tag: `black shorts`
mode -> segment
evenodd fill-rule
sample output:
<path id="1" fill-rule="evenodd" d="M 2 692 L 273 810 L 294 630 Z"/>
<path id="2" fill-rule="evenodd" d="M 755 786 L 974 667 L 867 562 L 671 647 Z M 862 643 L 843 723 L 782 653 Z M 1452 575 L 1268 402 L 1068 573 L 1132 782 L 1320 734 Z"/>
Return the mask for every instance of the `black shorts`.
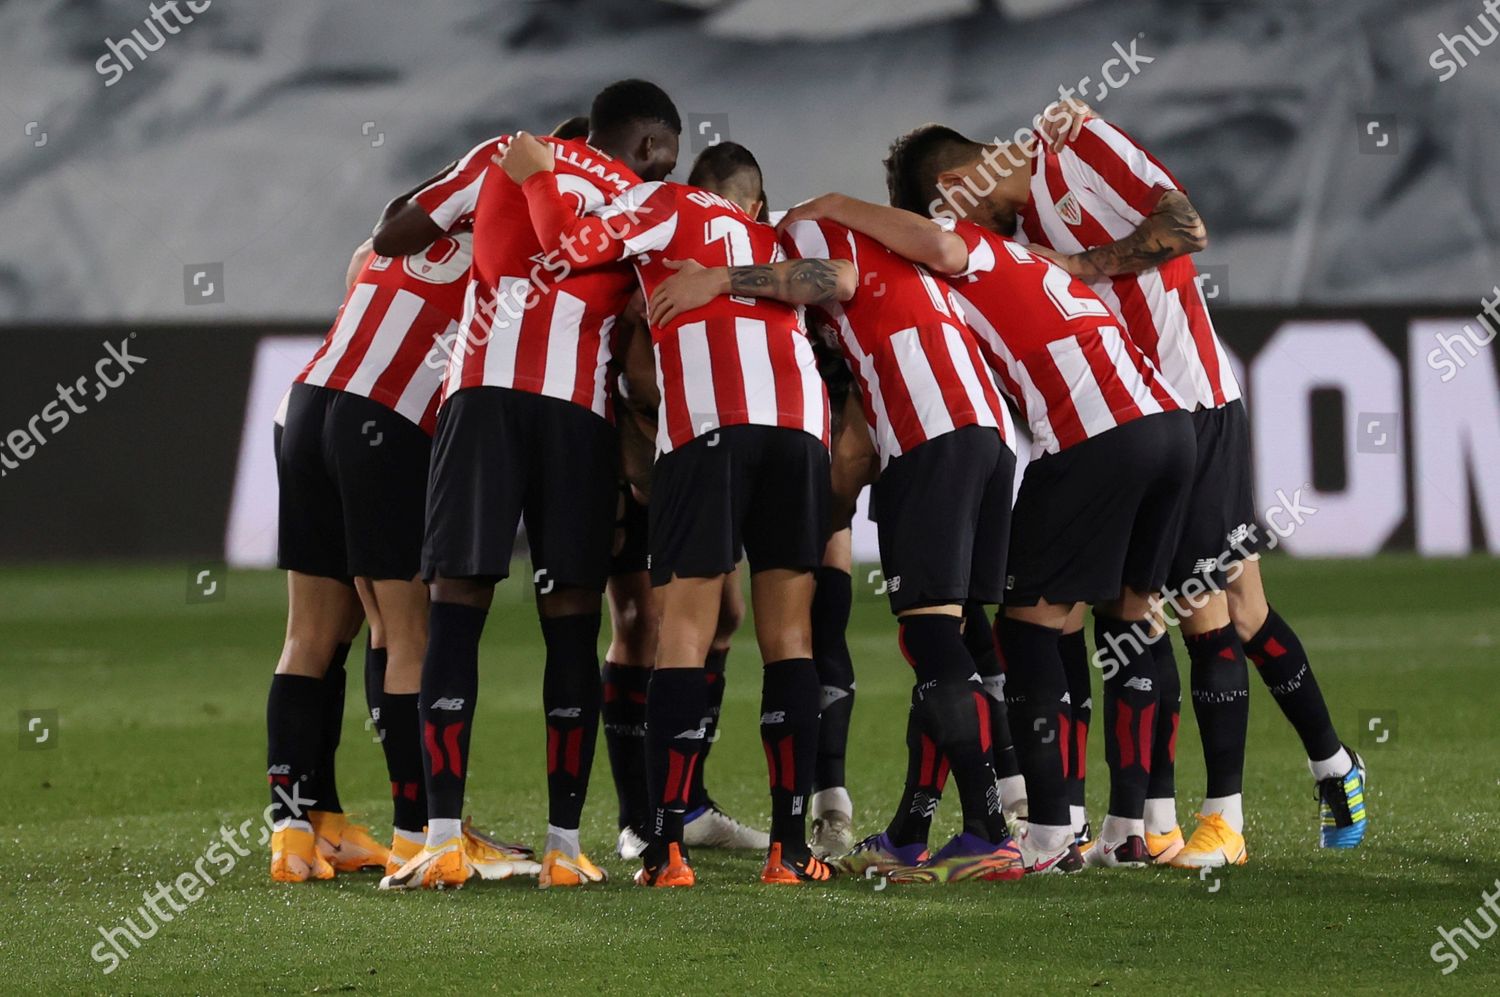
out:
<path id="1" fill-rule="evenodd" d="M 1057 453 L 1040 456 L 1027 466 L 1014 509 L 1005 604 L 1010 605 L 1097 603 L 1117 599 L 1127 587 L 1142 592 L 1157 592 L 1165 585 L 1181 531 L 1195 460 L 1195 441 L 1191 417 L 1183 410 L 1143 416 Z"/>
<path id="2" fill-rule="evenodd" d="M 1201 409 L 1192 413 L 1197 443 L 1197 460 L 1180 543 L 1172 561 L 1169 582 L 1175 589 L 1195 576 L 1216 590 L 1223 588 L 1227 566 L 1255 553 L 1260 545 L 1252 491 L 1252 476 L 1248 416 L 1241 400 L 1236 400 L 1218 408 Z"/>
<path id="3" fill-rule="evenodd" d="M 277 461 L 279 493 L 278 567 L 302 573 L 346 580 L 356 576 L 383 580 L 412 578 L 419 573 L 427 473 L 432 439 L 417 425 L 383 405 L 357 394 L 299 383 L 292 387 L 284 426 L 278 435 Z"/>
<path id="4" fill-rule="evenodd" d="M 649 515 L 647 506 L 637 501 L 632 487 L 628 482 L 620 481 L 616 508 L 615 543 L 609 571 L 610 577 L 647 571 L 650 563 L 648 533 Z"/>
<path id="5" fill-rule="evenodd" d="M 664 585 L 674 577 L 711 577 L 732 571 L 742 549 L 753 573 L 770 569 L 815 570 L 821 563 L 826 537 L 830 485 L 829 454 L 822 441 L 800 430 L 756 425 L 734 425 L 703 435 L 661 456 L 655 464 L 649 518 L 652 584 Z"/>
<path id="6" fill-rule="evenodd" d="M 993 427 L 968 426 L 932 439 L 891 460 L 873 487 L 872 501 L 878 501 L 881 512 L 878 528 L 881 562 L 892 613 L 920 607 L 974 601 L 995 604 L 1003 597 L 1016 457 Z"/>
<path id="7" fill-rule="evenodd" d="M 608 421 L 572 402 L 525 391 L 485 386 L 459 390 L 440 407 L 427 495 L 427 522 L 422 564 L 424 577 L 471 578 L 492 582 L 508 577 L 518 527 L 524 519 L 534 567 L 533 583 L 543 594 L 558 585 L 603 592 L 613 546 L 618 476 L 618 433 Z"/>

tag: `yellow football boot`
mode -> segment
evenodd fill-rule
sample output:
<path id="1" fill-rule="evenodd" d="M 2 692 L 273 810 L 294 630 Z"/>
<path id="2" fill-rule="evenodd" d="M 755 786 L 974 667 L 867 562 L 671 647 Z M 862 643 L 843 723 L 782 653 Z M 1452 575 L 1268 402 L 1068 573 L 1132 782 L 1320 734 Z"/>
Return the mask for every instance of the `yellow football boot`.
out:
<path id="1" fill-rule="evenodd" d="M 593 883 L 600 883 L 607 880 L 607 874 L 597 866 L 581 851 L 572 856 L 560 850 L 553 850 L 546 853 L 542 860 L 538 876 L 540 888 L 563 887 L 575 887 Z"/>
<path id="2" fill-rule="evenodd" d="M 1154 863 L 1158 865 L 1170 865 L 1175 857 L 1183 850 L 1185 843 L 1180 826 L 1174 826 L 1169 833 L 1161 834 L 1145 833 L 1146 848 Z"/>
<path id="3" fill-rule="evenodd" d="M 319 854 L 339 872 L 352 872 L 368 868 L 385 869 L 390 863 L 389 850 L 373 838 L 366 827 L 352 823 L 343 812 L 309 811 L 309 818 L 316 835 Z"/>
<path id="4" fill-rule="evenodd" d="M 333 866 L 319 854 L 314 833 L 310 831 L 289 826 L 278 830 L 274 830 L 271 839 L 271 878 L 278 882 L 304 882 L 310 879 L 324 880 L 333 879 L 335 872 Z"/>
<path id="5" fill-rule="evenodd" d="M 1220 814 L 1197 815 L 1199 822 L 1192 836 L 1171 862 L 1172 866 L 1186 869 L 1215 868 L 1228 865 L 1244 865 L 1248 858 L 1245 840 L 1242 834 L 1233 830 Z"/>

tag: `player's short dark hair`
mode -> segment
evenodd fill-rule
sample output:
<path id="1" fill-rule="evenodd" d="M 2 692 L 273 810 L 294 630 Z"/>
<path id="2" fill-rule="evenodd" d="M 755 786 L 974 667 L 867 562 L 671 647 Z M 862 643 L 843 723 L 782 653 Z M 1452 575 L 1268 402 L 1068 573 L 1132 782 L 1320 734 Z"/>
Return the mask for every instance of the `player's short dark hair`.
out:
<path id="1" fill-rule="evenodd" d="M 629 124 L 640 121 L 657 121 L 679 135 L 682 128 L 680 116 L 672 100 L 659 86 L 641 79 L 624 79 L 611 84 L 599 92 L 594 99 L 589 116 L 590 132 L 597 136 L 614 135 Z"/>
<path id="2" fill-rule="evenodd" d="M 551 131 L 550 136 L 566 140 L 587 138 L 590 128 L 590 118 L 586 115 L 576 115 L 561 122 Z"/>
<path id="3" fill-rule="evenodd" d="M 725 141 L 710 146 L 703 150 L 695 160 L 687 181 L 691 186 L 710 187 L 720 192 L 730 191 L 753 200 L 764 200 L 763 176 L 757 160 L 747 148 L 735 142 Z"/>
<path id="4" fill-rule="evenodd" d="M 938 124 L 926 124 L 896 139 L 892 144 L 885 162 L 889 198 L 891 205 L 925 215 L 930 214 L 929 207 L 938 196 L 937 178 L 942 172 L 970 161 L 982 152 L 983 146 L 949 127 Z"/>

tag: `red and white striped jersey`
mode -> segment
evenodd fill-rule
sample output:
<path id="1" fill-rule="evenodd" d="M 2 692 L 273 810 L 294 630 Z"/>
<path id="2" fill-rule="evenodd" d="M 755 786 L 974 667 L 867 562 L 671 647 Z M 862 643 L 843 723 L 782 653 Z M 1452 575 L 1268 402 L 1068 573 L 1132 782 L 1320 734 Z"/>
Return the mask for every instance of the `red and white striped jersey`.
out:
<path id="1" fill-rule="evenodd" d="M 1123 131 L 1096 117 L 1088 121 L 1077 138 L 1056 155 L 1042 146 L 1035 161 L 1028 203 L 1020 214 L 1022 239 L 1069 255 L 1107 244 L 1129 235 L 1151 214 L 1164 191 L 1181 189 L 1173 176 Z M 1128 333 L 1190 407 L 1217 407 L 1239 398 L 1242 392 L 1209 317 L 1194 263 L 1185 255 L 1138 274 L 1124 274 L 1089 282 L 1092 288 L 1124 322 Z"/>
<path id="2" fill-rule="evenodd" d="M 773 300 L 721 295 L 705 306 L 679 315 L 666 327 L 650 322 L 660 391 L 657 449 L 664 454 L 722 426 L 753 424 L 803 430 L 828 444 L 829 402 L 798 308 Z M 524 186 L 538 235 L 547 246 L 562 245 L 567 258 L 583 268 L 631 258 L 648 302 L 655 288 L 675 271 L 664 265 L 666 260 L 692 260 L 706 267 L 756 265 L 783 259 L 774 229 L 753 219 L 738 206 L 717 194 L 678 183 L 644 182 L 583 219 L 568 210 L 560 177 L 543 172 L 528 179 Z"/>
<path id="3" fill-rule="evenodd" d="M 967 271 L 948 279 L 964 315 L 976 333 L 979 346 L 1030 428 L 1034 453 L 1055 453 L 1144 415 L 1182 408 L 1180 401 L 1142 352 L 1118 327 L 1117 319 L 1094 293 L 1060 267 L 1027 251 L 1022 244 L 962 220 L 953 227 L 969 248 Z"/>
<path id="4" fill-rule="evenodd" d="M 474 255 L 458 336 L 451 353 L 443 391 L 444 400 L 460 389 L 495 385 L 575 402 L 605 418 L 612 417 L 605 369 L 612 356 L 611 336 L 616 316 L 624 308 L 635 285 L 628 266 L 581 270 L 557 253 L 545 253 L 527 219 L 527 204 L 519 186 L 491 161 L 508 146 L 509 136 L 500 136 L 473 149 L 446 174 L 415 195 L 414 200 L 441 226 L 461 223 L 466 216 L 473 215 Z M 539 137 L 554 148 L 557 184 L 575 214 L 598 208 L 641 181 L 627 166 L 582 141 Z"/>
<path id="5" fill-rule="evenodd" d="M 838 344 L 861 389 L 861 400 L 882 465 L 928 440 L 968 425 L 994 427 L 1013 450 L 1016 432 L 988 367 L 948 290 L 924 268 L 896 254 L 875 239 L 829 220 L 795 222 L 782 233 L 782 245 L 789 256 L 807 259 L 831 259 L 851 261 L 859 276 L 859 288 L 851 300 L 819 306 L 837 335 Z"/>
<path id="6" fill-rule="evenodd" d="M 457 231 L 434 242 L 424 253 L 398 258 L 371 256 L 349 290 L 335 322 L 316 354 L 295 381 L 363 395 L 395 411 L 432 434 L 435 426 L 438 397 L 446 364 L 443 344 L 452 342 L 457 332 L 470 265 L 472 236 L 468 231 Z"/>

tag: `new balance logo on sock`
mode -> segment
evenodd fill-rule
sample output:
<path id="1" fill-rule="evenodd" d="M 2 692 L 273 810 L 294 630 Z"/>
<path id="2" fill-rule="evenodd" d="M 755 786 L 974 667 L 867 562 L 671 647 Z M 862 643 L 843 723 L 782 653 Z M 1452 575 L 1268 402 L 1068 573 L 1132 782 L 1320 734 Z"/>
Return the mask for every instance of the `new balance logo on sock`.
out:
<path id="1" fill-rule="evenodd" d="M 560 707 L 549 711 L 547 717 L 553 717 L 575 719 L 580 717 L 582 712 L 580 707 Z"/>
<path id="2" fill-rule="evenodd" d="M 267 775 L 290 775 L 290 768 L 289 764 L 271 765 L 267 771 Z"/>
<path id="3" fill-rule="evenodd" d="M 771 725 L 784 723 L 786 718 L 785 711 L 770 711 L 762 714 L 760 720 L 761 725 Z"/>
<path id="4" fill-rule="evenodd" d="M 455 698 L 443 697 L 435 701 L 430 708 L 435 710 L 454 711 L 460 711 L 464 708 L 465 700 L 462 698 Z"/>
<path id="5" fill-rule="evenodd" d="M 678 739 L 703 740 L 706 736 L 706 730 L 702 727 L 694 729 L 689 729 L 678 733 L 674 738 Z"/>
<path id="6" fill-rule="evenodd" d="M 1124 687 L 1138 690 L 1144 692 L 1151 692 L 1153 687 L 1151 679 L 1139 676 L 1130 678 L 1124 683 Z"/>

